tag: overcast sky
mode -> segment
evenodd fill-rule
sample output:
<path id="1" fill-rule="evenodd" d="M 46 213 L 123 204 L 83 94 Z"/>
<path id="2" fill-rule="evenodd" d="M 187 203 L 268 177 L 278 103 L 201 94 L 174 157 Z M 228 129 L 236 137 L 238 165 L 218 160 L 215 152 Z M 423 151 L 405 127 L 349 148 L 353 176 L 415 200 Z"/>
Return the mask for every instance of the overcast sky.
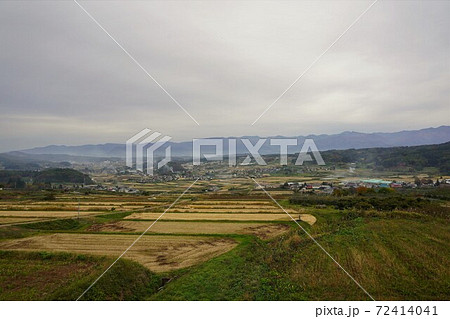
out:
<path id="1" fill-rule="evenodd" d="M 371 1 L 213 2 L 79 1 L 86 9 L 200 123 L 198 127 L 73 1 L 0 1 L 0 151 L 56 144 L 76 145 L 92 143 L 123 142 L 130 136 L 146 127 L 174 137 L 175 142 L 195 137 L 257 135 L 300 135 L 324 133 L 337 133 L 348 130 L 367 132 L 381 131 L 389 132 L 450 124 L 450 1 L 379 1 L 252 127 L 252 122 L 370 5 Z"/>

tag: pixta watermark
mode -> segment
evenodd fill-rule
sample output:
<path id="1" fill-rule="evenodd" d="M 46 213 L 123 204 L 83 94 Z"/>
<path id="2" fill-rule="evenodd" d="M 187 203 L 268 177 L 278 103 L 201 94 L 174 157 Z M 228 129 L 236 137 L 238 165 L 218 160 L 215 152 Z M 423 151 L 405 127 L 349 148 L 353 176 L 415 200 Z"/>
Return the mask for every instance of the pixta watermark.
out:
<path id="1" fill-rule="evenodd" d="M 280 165 L 287 165 L 288 161 L 289 147 L 291 147 L 291 154 L 298 151 L 298 155 L 294 165 L 302 165 L 306 162 L 311 162 L 315 161 L 318 165 L 326 165 L 313 139 L 305 139 L 300 149 L 297 138 L 258 138 L 251 141 L 250 139 L 220 138 L 192 139 L 192 161 L 193 165 L 200 165 L 203 158 L 207 161 L 222 161 L 227 160 L 229 166 L 243 165 L 247 165 L 251 163 L 253 159 L 257 165 L 268 165 L 261 155 L 261 149 L 265 146 L 264 153 L 273 155 L 278 153 Z M 166 145 L 171 137 L 146 128 L 133 136 L 126 141 L 126 165 L 129 167 L 136 167 L 137 171 L 144 172 L 144 163 L 146 168 L 145 173 L 149 175 L 153 175 L 155 166 L 159 169 L 171 161 L 171 145 Z M 241 157 L 247 155 L 242 161 L 238 163 L 238 156 Z M 158 153 L 158 160 L 155 164 L 156 152 Z M 159 157 L 163 157 L 160 161 Z"/>
<path id="2" fill-rule="evenodd" d="M 146 163 L 146 174 L 153 175 L 155 162 L 154 164 L 155 152 L 173 138 L 155 131 L 153 133 L 150 129 L 146 128 L 134 135 L 126 141 L 126 166 L 132 167 L 135 162 L 137 172 L 138 171 L 144 172 L 144 160 Z M 171 146 L 167 145 L 165 148 L 165 154 L 164 158 L 156 163 L 158 170 L 171 161 Z M 145 155 L 143 154 L 145 149 Z"/>

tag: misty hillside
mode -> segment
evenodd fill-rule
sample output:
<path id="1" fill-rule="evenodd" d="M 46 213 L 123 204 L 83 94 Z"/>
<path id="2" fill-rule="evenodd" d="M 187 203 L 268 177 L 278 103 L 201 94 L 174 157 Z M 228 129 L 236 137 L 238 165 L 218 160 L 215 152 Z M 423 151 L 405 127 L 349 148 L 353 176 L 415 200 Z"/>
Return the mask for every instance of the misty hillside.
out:
<path id="1" fill-rule="evenodd" d="M 334 150 L 322 151 L 321 154 L 327 165 L 336 166 L 347 165 L 355 162 L 360 166 L 379 171 L 387 170 L 408 171 L 408 172 L 419 171 L 429 168 L 434 168 L 443 174 L 450 175 L 450 142 L 445 143 L 416 146 L 382 147 L 358 149 Z M 83 156 L 30 154 L 19 152 L 12 152 L 5 154 L 0 154 L 0 168 L 7 170 L 37 171 L 50 168 L 64 168 L 71 167 L 73 163 L 95 163 L 105 166 L 109 166 L 112 162 L 119 166 L 125 164 L 124 159 L 116 158 L 84 157 Z M 275 154 L 264 155 L 266 160 L 278 161 L 279 155 Z M 291 154 L 289 157 L 293 164 L 297 158 L 298 154 Z M 176 157 L 173 157 L 172 168 L 179 164 Z M 191 159 L 184 158 L 182 161 L 190 161 Z"/>
<path id="2" fill-rule="evenodd" d="M 370 133 L 344 132 L 339 134 L 325 135 L 327 134 L 290 137 L 291 138 L 297 138 L 299 146 L 290 148 L 288 153 L 293 153 L 298 152 L 305 139 L 313 139 L 320 151 L 330 150 L 359 149 L 365 148 L 386 147 L 427 145 L 444 143 L 450 141 L 450 126 L 441 126 L 436 128 L 428 128 L 419 130 L 403 131 L 392 133 Z M 76 146 L 54 145 L 34 148 L 21 151 L 22 153 L 33 154 L 54 154 L 76 156 L 103 157 L 107 158 L 112 157 L 125 158 L 125 145 L 117 143 L 107 143 L 109 144 L 87 145 Z M 192 141 L 186 142 L 168 142 L 167 145 L 172 145 L 172 156 L 191 156 L 192 150 Z M 247 154 L 247 150 L 239 139 L 248 138 L 253 144 L 260 138 L 256 136 L 249 137 L 238 137 L 237 146 L 237 154 Z M 273 154 L 278 153 L 279 147 L 270 145 L 268 140 L 260 149 L 260 154 Z M 228 148 L 228 144 L 226 139 L 224 144 L 225 152 Z M 160 154 L 164 151 L 161 147 Z M 280 135 L 275 138 L 283 138 Z"/>

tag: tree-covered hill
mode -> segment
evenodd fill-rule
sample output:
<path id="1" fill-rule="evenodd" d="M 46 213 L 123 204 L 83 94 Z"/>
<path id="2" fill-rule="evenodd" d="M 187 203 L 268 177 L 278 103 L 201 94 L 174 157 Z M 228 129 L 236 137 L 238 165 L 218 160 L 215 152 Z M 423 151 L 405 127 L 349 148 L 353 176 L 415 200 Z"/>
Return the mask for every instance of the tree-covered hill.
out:
<path id="1" fill-rule="evenodd" d="M 73 169 L 63 168 L 56 168 L 52 169 L 49 169 L 38 172 L 34 177 L 34 181 L 38 183 L 76 183 L 89 184 L 93 184 L 93 182 L 89 176 L 78 171 Z"/>
<path id="2" fill-rule="evenodd" d="M 444 144 L 404 147 L 381 148 L 334 150 L 326 151 L 321 153 L 324 160 L 327 164 L 352 163 L 358 163 L 377 170 L 404 169 L 408 170 L 419 171 L 428 167 L 432 167 L 436 168 L 442 173 L 447 175 L 450 174 L 450 141 Z"/>
<path id="3" fill-rule="evenodd" d="M 0 183 L 5 187 L 20 188 L 24 188 L 27 183 L 32 184 L 66 183 L 83 184 L 95 184 L 87 174 L 84 174 L 76 170 L 63 168 L 52 168 L 39 171 L 30 171 L 8 170 L 0 170 Z"/>

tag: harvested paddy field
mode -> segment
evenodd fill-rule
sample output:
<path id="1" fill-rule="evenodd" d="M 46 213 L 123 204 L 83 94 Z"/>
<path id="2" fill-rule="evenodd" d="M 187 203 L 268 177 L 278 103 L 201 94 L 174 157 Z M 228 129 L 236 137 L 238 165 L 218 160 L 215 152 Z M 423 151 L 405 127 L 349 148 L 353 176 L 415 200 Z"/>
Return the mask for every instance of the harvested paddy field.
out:
<path id="1" fill-rule="evenodd" d="M 236 246 L 237 242 L 231 239 L 224 239 L 203 237 L 173 236 L 143 236 L 127 253 L 124 257 L 138 262 L 154 272 L 163 272 L 188 267 L 200 263 L 224 253 L 230 250 Z M 82 254 L 107 255 L 117 257 L 137 238 L 133 235 L 76 234 L 53 234 L 51 235 L 38 236 L 0 242 L 0 250 L 44 251 L 57 252 L 70 252 Z"/>
<path id="2" fill-rule="evenodd" d="M 161 203 L 154 201 L 138 201 L 140 202 L 119 201 L 113 202 L 109 201 L 105 202 L 97 201 L 88 201 L 84 200 L 86 201 L 80 201 L 80 206 L 138 206 L 157 205 Z M 77 206 L 78 202 L 70 201 L 72 202 L 56 202 L 51 204 L 59 205 L 76 206 Z M 35 204 L 47 205 L 50 203 L 46 202 L 39 202 L 35 203 L 32 204 Z"/>
<path id="3" fill-rule="evenodd" d="M 217 219 L 220 220 L 228 214 L 235 214 L 243 217 L 244 221 L 248 217 L 245 215 L 254 214 L 260 215 L 260 218 L 251 217 L 247 220 L 279 220 L 276 217 L 266 216 L 272 214 L 277 215 L 281 214 L 288 217 L 279 207 L 274 205 L 272 202 L 262 201 L 252 201 L 248 204 L 250 201 L 244 201 L 240 202 L 236 201 L 203 201 L 199 203 L 197 202 L 192 204 L 190 203 L 181 204 L 177 207 L 171 209 L 168 213 L 187 214 L 195 219 L 197 218 L 191 214 L 218 214 Z M 307 214 L 302 214 L 303 210 L 284 209 L 295 218 L 298 218 L 303 215 L 300 219 L 312 225 L 316 222 L 314 216 Z M 242 220 L 238 217 L 233 217 L 232 220 Z M 206 219 L 210 219 L 209 215 Z"/>
<path id="4" fill-rule="evenodd" d="M 387 198 L 410 198 L 433 196 L 431 202 L 438 212 L 449 206 L 449 202 L 435 197 L 445 195 L 440 188 L 407 190 L 391 194 L 368 194 L 343 197 L 322 194 L 297 194 L 279 187 L 284 182 L 306 181 L 320 184 L 324 178 L 312 171 L 311 177 L 287 176 L 262 177 L 257 179 L 288 213 L 278 206 L 252 180 L 231 178 L 200 180 L 186 193 L 181 193 L 194 181 L 148 182 L 141 176 L 105 176 L 111 188 L 121 185 L 139 189 L 137 194 L 90 190 L 68 192 L 64 190 L 24 191 L 3 190 L 0 194 L 0 300 L 75 299 L 151 225 L 150 229 L 107 273 L 83 300 L 356 300 L 367 298 L 316 244 L 301 231 L 288 214 L 300 223 L 353 276 L 378 300 L 448 300 L 448 257 L 448 217 L 431 217 L 425 209 L 423 219 L 418 215 L 424 201 L 415 207 L 418 213 L 339 210 L 325 203 L 338 201 L 347 204 L 373 197 L 383 201 Z M 180 196 L 179 200 L 156 223 L 152 224 Z M 305 202 L 290 201 L 297 196 L 304 195 Z M 82 220 L 75 220 L 79 203 Z M 209 168 L 201 168 L 202 175 Z M 331 177 L 341 172 L 333 171 Z M 349 181 L 358 177 L 348 176 Z"/>
<path id="5" fill-rule="evenodd" d="M 0 211 L 7 210 L 28 210 L 32 211 L 35 210 L 39 211 L 46 210 L 78 210 L 78 202 L 56 202 L 52 203 L 44 202 L 37 202 L 35 203 L 6 203 L 0 204 Z M 110 202 L 105 203 L 93 202 L 80 202 L 79 207 L 81 211 L 86 211 L 101 210 L 105 211 L 110 210 L 113 208 L 117 210 L 130 210 L 138 208 L 151 207 L 161 205 L 161 202 L 138 202 L 134 203 L 126 202 L 118 202 L 114 203 Z"/>
<path id="6" fill-rule="evenodd" d="M 284 213 L 280 214 L 268 214 L 260 213 L 246 214 L 232 213 L 228 214 L 214 213 L 166 213 L 160 220 L 203 220 L 226 221 L 274 221 L 281 220 L 279 221 L 291 220 L 288 215 Z M 139 219 L 154 220 L 158 218 L 162 213 L 134 213 L 124 218 L 127 219 Z"/>
<path id="7" fill-rule="evenodd" d="M 265 200 L 254 201 L 244 200 L 226 200 L 228 201 L 222 200 L 196 200 L 198 201 L 193 201 L 192 200 L 191 205 L 201 205 L 214 206 L 218 205 L 223 206 L 231 206 L 235 205 L 244 206 L 268 206 L 266 205 L 274 206 L 272 202 Z"/>
<path id="8" fill-rule="evenodd" d="M 268 207 L 260 207 L 248 208 L 244 206 L 240 207 L 222 207 L 218 206 L 207 208 L 201 208 L 191 207 L 187 207 L 179 208 L 173 208 L 169 211 L 173 212 L 188 213 L 188 212 L 197 213 L 209 213 L 207 212 L 216 213 L 279 213 L 280 209 L 274 206 Z"/>
<path id="9" fill-rule="evenodd" d="M 253 212 L 279 212 L 279 208 L 271 202 L 266 200 L 262 201 L 236 200 L 201 200 L 199 201 L 192 201 L 188 202 L 180 203 L 173 208 L 172 207 L 172 211 L 185 212 Z"/>
<path id="10" fill-rule="evenodd" d="M 0 217 L 55 217 L 76 217 L 79 213 L 76 211 L 23 211 L 0 211 Z M 105 213 L 104 211 L 81 211 L 79 216 L 88 216 L 100 214 Z"/>
<path id="11" fill-rule="evenodd" d="M 74 211 L 78 211 L 78 206 L 55 205 L 51 206 L 33 205 L 15 205 L 13 206 L 6 206 L 0 207 L 0 212 L 7 211 Z M 137 207 L 134 206 L 132 207 L 110 206 L 102 206 L 84 205 L 80 205 L 80 211 L 108 211 L 113 208 L 117 210 L 133 209 Z"/>
<path id="12" fill-rule="evenodd" d="M 270 194 L 273 196 L 280 195 L 291 195 L 292 193 L 292 191 L 290 190 L 286 190 L 276 191 L 270 190 Z M 253 190 L 256 191 L 258 191 L 258 189 Z"/>
<path id="13" fill-rule="evenodd" d="M 0 225 L 4 225 L 11 224 L 34 221 L 41 221 L 46 219 L 38 218 L 29 218 L 11 217 L 1 217 L 0 220 Z"/>
<path id="14" fill-rule="evenodd" d="M 179 234 L 242 234 L 255 235 L 262 239 L 268 239 L 279 235 L 285 232 L 289 229 L 289 225 L 281 224 L 247 223 L 235 223 L 199 222 L 169 222 L 157 221 L 148 231 L 148 233 Z M 104 232 L 144 232 L 151 224 L 151 222 L 137 221 L 120 221 L 108 223 L 92 225 L 87 231 Z"/>

